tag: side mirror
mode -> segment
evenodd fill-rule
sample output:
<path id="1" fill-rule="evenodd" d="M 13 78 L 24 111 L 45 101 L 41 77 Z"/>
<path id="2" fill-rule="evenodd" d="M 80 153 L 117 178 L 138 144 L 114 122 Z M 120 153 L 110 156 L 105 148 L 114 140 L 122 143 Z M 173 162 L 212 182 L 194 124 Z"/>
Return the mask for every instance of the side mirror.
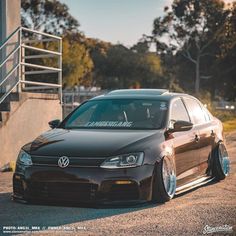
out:
<path id="1" fill-rule="evenodd" d="M 192 129 L 193 125 L 191 122 L 179 120 L 177 122 L 176 120 L 173 124 L 173 128 L 169 129 L 169 132 L 173 133 L 176 132 L 187 131 Z"/>
<path id="2" fill-rule="evenodd" d="M 54 120 L 53 120 L 48 123 L 51 129 L 52 128 L 53 129 L 58 127 L 61 121 L 58 119 Z"/>

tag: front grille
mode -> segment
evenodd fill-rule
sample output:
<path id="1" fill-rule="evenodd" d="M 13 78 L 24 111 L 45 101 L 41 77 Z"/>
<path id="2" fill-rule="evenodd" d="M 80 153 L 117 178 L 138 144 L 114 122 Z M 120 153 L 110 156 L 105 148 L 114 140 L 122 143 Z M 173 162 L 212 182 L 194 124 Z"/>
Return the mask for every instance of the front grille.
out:
<path id="1" fill-rule="evenodd" d="M 139 197 L 139 193 L 138 186 L 135 184 L 128 184 L 126 185 L 114 185 L 111 187 L 110 194 L 110 200 L 117 200 L 115 201 L 124 200 L 137 200 Z"/>
<path id="2" fill-rule="evenodd" d="M 18 179 L 13 178 L 13 191 L 15 194 L 22 195 L 24 194 L 24 190 L 22 181 Z"/>
<path id="3" fill-rule="evenodd" d="M 91 167 L 97 167 L 101 165 L 104 161 L 107 158 L 93 157 L 68 157 L 70 161 L 70 162 L 69 166 L 74 167 L 72 166 Z M 58 159 L 61 157 L 41 156 L 31 156 L 33 164 L 40 165 L 49 165 L 58 166 Z"/>
<path id="4" fill-rule="evenodd" d="M 97 185 L 93 184 L 81 183 L 54 183 L 46 182 L 48 183 L 42 182 L 33 182 L 29 184 L 28 192 L 29 194 L 32 198 L 42 199 L 46 199 L 51 200 L 49 199 L 68 201 L 75 201 L 79 200 L 88 201 L 94 199 L 96 194 L 97 189 Z"/>

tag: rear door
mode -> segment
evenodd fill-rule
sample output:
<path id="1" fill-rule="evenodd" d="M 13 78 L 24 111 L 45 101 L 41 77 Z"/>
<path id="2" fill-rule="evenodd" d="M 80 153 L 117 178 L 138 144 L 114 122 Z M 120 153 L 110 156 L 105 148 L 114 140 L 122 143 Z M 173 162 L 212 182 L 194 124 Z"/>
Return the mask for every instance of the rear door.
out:
<path id="1" fill-rule="evenodd" d="M 204 109 L 203 105 L 197 100 L 192 98 L 184 98 L 184 101 L 188 110 L 195 129 L 198 133 L 198 146 L 199 150 L 198 155 L 198 163 L 199 169 L 198 171 L 200 176 L 205 174 L 208 166 L 208 159 L 212 149 L 212 146 L 214 142 L 214 130 L 212 130 L 211 122 L 210 117 L 209 117 Z"/>

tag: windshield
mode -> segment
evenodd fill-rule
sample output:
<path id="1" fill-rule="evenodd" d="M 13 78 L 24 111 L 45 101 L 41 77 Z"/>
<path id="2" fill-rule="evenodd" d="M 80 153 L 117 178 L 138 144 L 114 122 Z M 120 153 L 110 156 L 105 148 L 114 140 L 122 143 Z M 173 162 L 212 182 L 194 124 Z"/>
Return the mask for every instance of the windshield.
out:
<path id="1" fill-rule="evenodd" d="M 166 116 L 167 110 L 167 102 L 163 101 L 154 100 L 138 99 L 105 99 L 103 100 L 94 100 L 87 102 L 79 107 L 63 124 L 64 128 L 69 129 L 87 128 L 99 129 L 97 128 L 108 129 L 160 129 L 162 126 Z"/>

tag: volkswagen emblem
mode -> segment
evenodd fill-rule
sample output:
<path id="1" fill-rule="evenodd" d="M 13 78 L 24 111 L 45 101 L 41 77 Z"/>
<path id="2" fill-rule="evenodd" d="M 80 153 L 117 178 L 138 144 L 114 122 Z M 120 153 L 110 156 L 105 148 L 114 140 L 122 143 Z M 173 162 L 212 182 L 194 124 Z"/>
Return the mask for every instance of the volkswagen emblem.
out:
<path id="1" fill-rule="evenodd" d="M 62 168 L 64 168 L 68 166 L 69 164 L 69 158 L 65 156 L 63 156 L 59 158 L 58 162 L 58 166 Z"/>

